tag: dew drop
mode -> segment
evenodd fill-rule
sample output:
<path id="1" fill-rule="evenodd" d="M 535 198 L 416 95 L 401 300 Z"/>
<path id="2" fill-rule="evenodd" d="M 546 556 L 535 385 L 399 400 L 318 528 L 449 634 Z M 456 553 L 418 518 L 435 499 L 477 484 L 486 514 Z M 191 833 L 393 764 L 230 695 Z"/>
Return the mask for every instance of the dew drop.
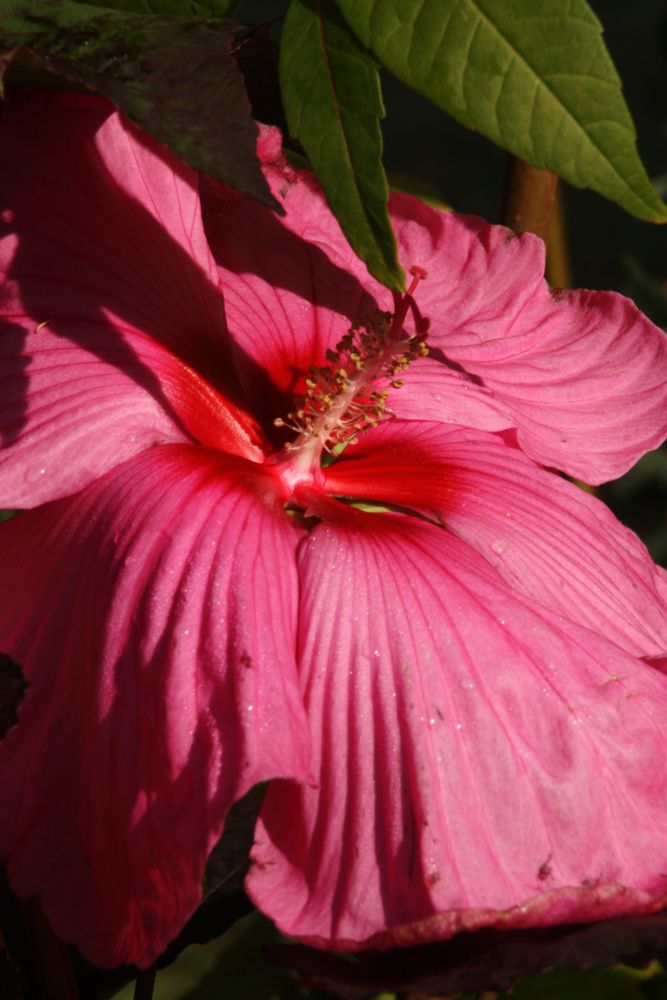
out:
<path id="1" fill-rule="evenodd" d="M 508 543 L 506 539 L 496 539 L 492 544 L 492 549 L 497 553 L 501 555 L 506 551 Z"/>
<path id="2" fill-rule="evenodd" d="M 47 470 L 43 467 L 34 469 L 28 470 L 25 475 L 26 480 L 30 482 L 39 482 L 44 476 Z"/>

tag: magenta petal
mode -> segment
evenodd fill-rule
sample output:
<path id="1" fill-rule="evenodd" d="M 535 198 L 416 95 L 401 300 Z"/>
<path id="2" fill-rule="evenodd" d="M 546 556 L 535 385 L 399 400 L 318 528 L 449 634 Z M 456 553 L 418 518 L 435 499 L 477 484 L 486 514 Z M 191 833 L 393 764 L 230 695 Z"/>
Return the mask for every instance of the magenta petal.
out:
<path id="1" fill-rule="evenodd" d="M 657 655 L 667 651 L 667 596 L 663 579 L 665 572 L 654 564 L 644 545 L 599 500 L 558 476 L 537 466 L 498 435 L 434 424 L 397 422 L 377 428 L 326 471 L 326 484 L 331 491 L 438 513 L 446 528 L 470 544 L 494 566 L 513 590 L 576 622 L 603 634 L 634 655 Z"/>
<path id="2" fill-rule="evenodd" d="M 433 356 L 416 360 L 407 373 L 403 387 L 390 395 L 389 403 L 392 414 L 401 420 L 434 421 L 448 424 L 452 423 L 489 431 L 499 431 L 514 428 L 515 418 L 511 411 L 491 390 L 465 373 L 448 366 Z"/>
<path id="3" fill-rule="evenodd" d="M 667 792 L 667 678 L 599 636 L 516 598 L 477 553 L 440 529 L 403 516 L 371 515 L 343 508 L 333 522 L 313 530 L 301 553 L 300 670 L 313 738 L 317 789 L 278 781 L 271 786 L 260 820 L 248 886 L 255 902 L 287 933 L 326 947 L 388 946 L 446 937 L 459 930 L 489 925 L 524 926 L 588 920 L 655 910 L 667 903 L 665 796 Z"/>
<path id="4" fill-rule="evenodd" d="M 186 440 L 198 431 L 190 427 L 178 390 L 184 363 L 195 368 L 213 389 L 233 391 L 222 301 L 217 285 L 217 271 L 204 237 L 194 171 L 181 165 L 170 153 L 123 120 L 106 101 L 75 95 L 39 96 L 14 101 L 0 125 L 0 183 L 4 204 L 0 265 L 5 277 L 1 309 L 4 327 L 0 350 L 0 429 L 5 447 L 0 475 L 0 503 L 10 507 L 32 505 L 78 490 L 110 467 L 155 442 Z"/>
<path id="5" fill-rule="evenodd" d="M 581 291 L 551 293 L 544 279 L 544 244 L 528 233 L 518 238 L 502 227 L 489 225 L 482 220 L 437 211 L 412 198 L 396 195 L 391 202 L 393 222 L 404 265 L 417 264 L 429 272 L 416 294 L 421 311 L 431 319 L 430 344 L 434 358 L 452 363 L 472 377 L 471 393 L 478 382 L 493 394 L 499 407 L 513 416 L 521 446 L 536 461 L 562 470 L 594 484 L 621 475 L 647 450 L 658 446 L 667 434 L 667 339 L 628 299 L 615 293 Z M 420 416 L 412 411 L 403 413 L 399 397 L 395 408 L 398 415 Z M 421 415 L 432 418 L 431 409 Z"/>
<path id="6" fill-rule="evenodd" d="M 557 467 L 588 482 L 600 482 L 622 474 L 649 448 L 657 447 L 667 432 L 667 345 L 664 335 L 627 299 L 613 292 L 551 292 L 544 279 L 544 244 L 532 235 L 515 236 L 508 230 L 479 219 L 438 211 L 409 196 L 394 194 L 389 205 L 401 262 L 406 271 L 416 265 L 427 273 L 414 295 L 421 313 L 430 320 L 430 357 L 409 369 L 404 390 L 390 395 L 389 405 L 399 418 L 440 420 L 492 431 L 516 426 L 520 446 L 538 463 Z M 307 173 L 291 168 L 282 157 L 278 132 L 264 129 L 258 146 L 266 177 L 287 213 L 280 221 L 258 206 L 249 213 L 237 196 L 217 190 L 204 197 L 204 213 L 213 249 L 223 266 L 221 282 L 229 303 L 230 328 L 239 343 L 284 392 L 299 388 L 298 375 L 311 363 L 320 363 L 324 346 L 332 346 L 352 319 L 363 323 L 373 302 L 382 310 L 394 310 L 390 293 L 371 278 L 345 242 L 316 182 Z"/>
<path id="7" fill-rule="evenodd" d="M 326 349 L 333 348 L 348 329 L 352 321 L 367 314 L 376 306 L 350 267 L 354 256 L 339 229 L 336 243 L 322 244 L 312 241 L 317 232 L 316 215 L 306 217 L 293 209 L 289 180 L 283 190 L 273 192 L 284 200 L 288 215 L 286 219 L 204 178 L 202 182 L 202 204 L 207 236 L 220 267 L 219 277 L 231 339 L 237 350 L 236 369 L 255 412 L 263 414 L 267 422 L 287 413 L 294 395 L 304 390 L 304 377 L 310 365 L 324 363 Z M 305 199 L 312 213 L 321 207 L 321 200 L 310 190 Z M 299 180 L 295 193 L 298 205 L 304 207 Z M 288 169 L 287 176 L 296 179 L 296 174 Z"/>
<path id="8" fill-rule="evenodd" d="M 92 962 L 106 967 L 129 961 L 145 967 L 176 934 L 199 901 L 203 867 L 230 805 L 253 784 L 277 776 L 308 779 L 310 763 L 308 727 L 297 687 L 295 660 L 297 593 L 295 548 L 302 533 L 262 504 L 257 467 L 187 446 L 153 448 L 114 470 L 79 495 L 24 514 L 2 526 L 1 566 L 6 591 L 0 609 L 0 647 L 21 664 L 31 685 L 18 723 L 0 747 L 0 779 L 4 797 L 0 823 L 0 844 L 13 888 L 21 897 L 41 893 L 45 912 L 58 934 L 77 945 Z"/>
<path id="9" fill-rule="evenodd" d="M 157 443 L 195 441 L 255 460 L 263 458 L 261 435 L 252 420 L 179 359 L 138 332 L 87 324 L 84 349 L 46 329 L 26 332 L 20 343 L 6 330 L 0 345 L 0 422 L 6 442 L 0 454 L 0 508 L 27 508 L 74 493 L 117 464 Z M 63 324 L 63 332 L 72 330 L 71 324 Z"/>

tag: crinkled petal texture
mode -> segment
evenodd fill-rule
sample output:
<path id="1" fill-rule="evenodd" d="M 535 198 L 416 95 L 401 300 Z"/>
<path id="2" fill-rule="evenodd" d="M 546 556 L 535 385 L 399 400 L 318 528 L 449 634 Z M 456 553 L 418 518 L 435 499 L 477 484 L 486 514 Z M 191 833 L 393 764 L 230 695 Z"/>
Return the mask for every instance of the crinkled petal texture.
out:
<path id="1" fill-rule="evenodd" d="M 415 264 L 428 271 L 415 296 L 420 311 L 431 320 L 430 357 L 415 363 L 401 392 L 391 394 L 389 405 L 402 418 L 450 422 L 493 431 L 516 427 L 520 446 L 539 463 L 556 467 L 590 482 L 600 482 L 621 474 L 667 435 L 667 342 L 663 334 L 627 299 L 615 293 L 583 292 L 551 293 L 544 279 L 544 245 L 530 234 L 516 238 L 510 231 L 475 218 L 437 211 L 408 196 L 393 195 L 389 203 L 401 261 L 406 270 Z M 372 279 L 347 245 L 313 178 L 285 164 L 277 133 L 265 129 L 258 147 L 268 180 L 287 210 L 283 219 L 258 206 L 247 207 L 237 196 L 209 183 L 203 193 L 204 216 L 211 245 L 221 266 L 221 283 L 227 301 L 230 331 L 240 348 L 269 372 L 274 385 L 283 391 L 296 384 L 309 363 L 320 363 L 325 347 L 333 347 L 352 321 L 363 322 L 373 306 L 392 311 L 391 294 Z"/>
<path id="2" fill-rule="evenodd" d="M 204 236 L 195 173 L 113 111 L 107 101 L 76 95 L 39 96 L 16 100 L 0 126 L 0 196 L 2 203 L 0 270 L 4 275 L 2 310 L 5 325 L 0 343 L 0 431 L 4 445 L 0 462 L 0 505 L 12 507 L 32 506 L 79 490 L 111 467 L 157 442 L 200 440 L 202 428 L 213 421 L 193 418 L 192 397 L 208 400 L 209 408 L 224 412 L 220 389 L 242 405 L 234 393 L 222 302 L 217 283 L 217 271 Z M 251 456 L 252 450 L 234 447 L 228 434 L 210 443 Z M 250 421 L 241 437 L 249 440 Z"/>
<path id="3" fill-rule="evenodd" d="M 259 822 L 249 887 L 253 899 L 285 932 L 327 947 L 387 946 L 435 939 L 480 926 L 525 926 L 605 918 L 620 913 L 653 911 L 667 902 L 666 812 L 667 678 L 599 636 L 513 594 L 498 574 L 469 546 L 437 527 L 403 515 L 371 515 L 345 507 L 336 514 L 328 501 L 329 524 L 316 527 L 300 552 L 302 592 L 299 627 L 301 682 L 315 746 L 316 789 L 278 781 L 271 786 Z"/>
<path id="4" fill-rule="evenodd" d="M 342 459 L 325 470 L 325 485 L 329 493 L 354 496 L 420 510 L 443 523 L 452 532 L 475 548 L 514 590 L 577 622 L 605 635 L 634 655 L 655 656 L 667 652 L 667 599 L 664 570 L 655 565 L 644 545 L 599 500 L 567 481 L 539 467 L 500 435 L 434 423 L 393 421 L 364 434 L 357 445 L 348 447 Z"/>
<path id="5" fill-rule="evenodd" d="M 625 297 L 613 292 L 570 291 L 551 292 L 544 279 L 544 243 L 528 233 L 518 238 L 503 227 L 487 225 L 483 220 L 439 212 L 403 195 L 392 201 L 393 219 L 402 256 L 407 260 L 417 259 L 430 275 L 418 292 L 419 305 L 432 322 L 429 340 L 435 360 L 453 363 L 479 385 L 491 393 L 501 413 L 510 414 L 522 448 L 535 460 L 596 484 L 622 474 L 648 449 L 658 447 L 667 433 L 667 338 Z M 411 416 L 420 417 L 419 380 L 409 380 Z M 427 392 L 425 406 L 432 409 Z"/>
<path id="6" fill-rule="evenodd" d="M 310 757 L 307 723 L 297 687 L 294 653 L 297 607 L 295 551 L 300 531 L 263 505 L 261 482 L 251 464 L 187 445 L 153 448 L 111 471 L 81 494 L 21 515 L 1 527 L 0 572 L 7 586 L 0 611 L 0 646 L 23 666 L 30 685 L 18 725 L 2 745 L 0 845 L 14 889 L 23 897 L 40 892 L 45 912 L 59 936 L 75 942 L 92 962 L 106 967 L 129 961 L 146 966 L 176 934 L 198 902 L 204 864 L 230 805 L 255 783 L 278 776 L 309 780 Z"/>

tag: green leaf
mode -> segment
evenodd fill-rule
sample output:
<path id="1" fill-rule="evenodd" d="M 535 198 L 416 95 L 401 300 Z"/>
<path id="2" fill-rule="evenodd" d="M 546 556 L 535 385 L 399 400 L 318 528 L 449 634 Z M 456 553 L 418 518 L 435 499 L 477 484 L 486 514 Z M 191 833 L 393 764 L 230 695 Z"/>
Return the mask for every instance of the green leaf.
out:
<path id="1" fill-rule="evenodd" d="M 22 46 L 41 58 L 49 68 L 108 97 L 131 119 L 193 166 L 281 212 L 264 179 L 255 151 L 257 132 L 241 75 L 231 52 L 234 25 L 183 15 L 153 15 L 129 14 L 66 0 L 62 2 L 17 5 L 0 17 L 0 51 Z"/>
<path id="2" fill-rule="evenodd" d="M 660 966 L 655 962 L 643 970 L 621 967 L 610 969 L 556 970 L 528 979 L 521 980 L 512 990 L 512 1000 L 561 1000 L 566 997 L 570 1000 L 642 1000 L 643 995 L 640 984 L 660 974 Z"/>
<path id="3" fill-rule="evenodd" d="M 239 0 L 99 0 L 95 6 L 129 12 L 147 14 L 187 14 L 213 18 L 227 16 L 236 5 Z"/>
<path id="4" fill-rule="evenodd" d="M 667 208 L 655 193 L 638 156 L 634 125 L 622 95 L 620 80 L 601 37 L 601 25 L 585 0 L 430 0 L 337 0 L 338 6 L 359 38 L 393 74 L 467 125 L 536 166 L 551 169 L 575 186 L 593 188 L 641 219 L 667 222 Z"/>
<path id="5" fill-rule="evenodd" d="M 384 114 L 377 67 L 374 59 L 360 47 L 340 16 L 332 0 L 291 0 L 281 38 L 280 77 L 284 106 L 290 131 L 303 146 L 322 185 L 330 205 L 351 245 L 373 275 L 390 288 L 401 290 L 404 286 L 404 276 L 396 255 L 396 246 L 387 211 L 388 186 L 381 162 L 382 142 L 379 120 Z"/>
<path id="6" fill-rule="evenodd" d="M 259 913 L 253 913 L 241 919 L 221 937 L 205 946 L 196 945 L 186 949 L 168 968 L 160 968 L 155 985 L 155 1000 L 222 1000 L 226 998 L 248 998 L 252 1000 L 331 1000 L 331 994 L 307 989 L 299 983 L 284 969 L 270 963 L 263 953 L 265 945 L 277 941 L 279 936 L 274 926 Z M 134 984 L 130 984 L 114 996 L 110 1000 L 132 1000 L 136 996 Z"/>

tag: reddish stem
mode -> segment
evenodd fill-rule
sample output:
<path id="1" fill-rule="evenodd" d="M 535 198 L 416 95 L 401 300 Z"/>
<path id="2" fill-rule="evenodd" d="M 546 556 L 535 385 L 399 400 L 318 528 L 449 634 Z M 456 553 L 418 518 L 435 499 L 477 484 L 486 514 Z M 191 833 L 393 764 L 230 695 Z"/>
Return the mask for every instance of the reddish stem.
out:
<path id="1" fill-rule="evenodd" d="M 529 232 L 534 233 L 546 242 L 555 198 L 557 177 L 551 170 L 539 169 L 516 157 L 512 156 L 509 163 L 506 185 L 503 223 L 518 233 Z"/>
<path id="2" fill-rule="evenodd" d="M 572 286 L 572 276 L 565 221 L 565 217 L 563 201 L 563 185 L 559 182 L 556 188 L 556 193 L 550 227 L 548 232 L 546 277 L 550 285 L 557 288 L 568 288 Z"/>

